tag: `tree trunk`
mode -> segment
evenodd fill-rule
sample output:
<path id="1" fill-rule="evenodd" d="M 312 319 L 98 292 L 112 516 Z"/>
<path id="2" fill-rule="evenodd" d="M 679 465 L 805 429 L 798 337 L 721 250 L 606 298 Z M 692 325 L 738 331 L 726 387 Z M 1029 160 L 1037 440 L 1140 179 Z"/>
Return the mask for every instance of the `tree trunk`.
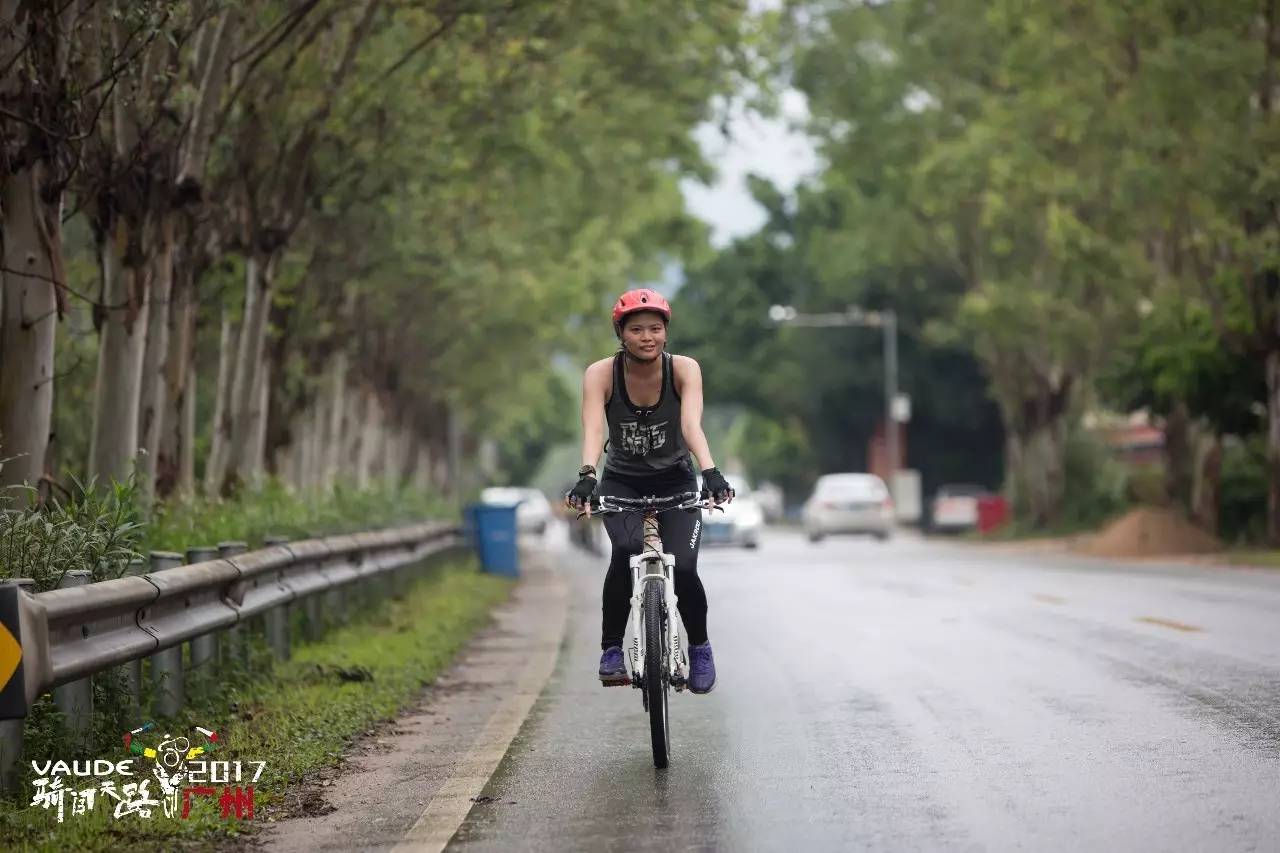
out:
<path id="1" fill-rule="evenodd" d="M 457 500 L 459 496 L 453 493 L 451 470 L 456 467 L 451 463 L 452 449 L 447 442 L 443 444 L 433 444 L 431 448 L 432 471 L 433 485 L 438 494 Z"/>
<path id="2" fill-rule="evenodd" d="M 460 501 L 465 492 L 463 464 L 463 455 L 465 440 L 465 430 L 455 406 L 451 404 L 447 411 L 447 477 L 446 482 L 448 496 L 455 501 Z"/>
<path id="3" fill-rule="evenodd" d="M 190 125 L 181 159 L 177 183 L 180 188 L 198 188 L 203 179 L 212 138 L 214 118 L 227 77 L 227 68 L 232 40 L 237 29 L 238 11 L 228 7 L 218 19 L 207 24 L 196 60 L 196 66 L 199 79 L 198 95 L 192 107 Z"/>
<path id="4" fill-rule="evenodd" d="M 384 449 L 382 469 L 382 477 L 385 482 L 394 487 L 398 487 L 402 482 L 406 461 L 406 454 L 403 430 L 393 421 L 391 425 L 384 430 Z"/>
<path id="5" fill-rule="evenodd" d="M 1013 442 L 1011 460 L 1014 466 L 1010 474 L 1013 479 L 1015 496 L 1027 519 L 1035 528 L 1045 528 L 1058 520 L 1064 495 L 1064 465 L 1066 426 L 1065 417 L 1060 415 L 1045 422 L 1032 424 L 1026 430 L 1010 434 L 1008 440 Z"/>
<path id="6" fill-rule="evenodd" d="M 88 474 L 104 482 L 111 480 L 124 481 L 132 473 L 138 447 L 138 415 L 148 311 L 146 267 L 125 266 L 124 251 L 128 243 L 127 225 L 123 219 L 116 219 L 100 246 L 105 305 L 103 315 Z"/>
<path id="7" fill-rule="evenodd" d="M 345 401 L 343 419 L 343 432 L 342 439 L 343 447 L 339 475 L 343 485 L 349 487 L 355 484 L 357 476 L 362 434 L 361 388 L 357 386 L 348 389 L 344 395 Z"/>
<path id="8" fill-rule="evenodd" d="M 195 447 L 197 412 L 197 371 L 193 358 L 187 364 L 187 377 L 184 387 L 182 401 L 182 416 L 183 432 L 179 442 L 179 457 L 178 479 L 174 490 L 177 495 L 187 497 L 195 494 Z"/>
<path id="9" fill-rule="evenodd" d="M 194 387 L 189 384 L 193 375 L 195 310 L 192 278 L 189 270 L 175 269 L 170 299 L 168 349 L 165 378 L 166 388 L 161 417 L 160 441 L 155 464 L 156 494 L 162 498 L 176 493 L 188 495 L 192 484 L 184 468 L 187 451 L 193 440 L 187 421 L 188 396 L 194 395 Z"/>
<path id="10" fill-rule="evenodd" d="M 1018 443 L 1015 438 L 1014 432 L 1008 427 L 1007 418 L 1005 422 L 1003 453 L 1003 474 L 1002 493 L 1011 512 L 1019 517 L 1023 515 L 1023 499 L 1018 490 L 1018 483 L 1014 473 L 1019 467 Z"/>
<path id="11" fill-rule="evenodd" d="M 312 461 L 322 467 L 319 472 L 319 485 L 325 489 L 332 489 L 339 475 L 343 438 L 343 420 L 347 384 L 348 358 L 346 351 L 340 351 L 333 357 L 328 398 L 326 430 L 322 440 L 323 456 Z"/>
<path id="12" fill-rule="evenodd" d="M 414 435 L 412 439 L 411 461 L 412 479 L 413 486 L 419 490 L 426 491 L 432 489 L 432 460 L 428 442 L 420 436 Z"/>
<path id="13" fill-rule="evenodd" d="M 1221 472 L 1223 452 L 1221 435 L 1210 434 L 1201 439 L 1197 462 L 1192 517 L 1196 524 L 1208 532 L 1217 535 L 1219 528 L 1219 515 L 1221 484 Z"/>
<path id="14" fill-rule="evenodd" d="M 313 451 L 315 424 L 319 421 L 309 412 L 304 412 L 297 415 L 291 447 L 290 482 L 294 489 L 300 492 L 310 490 L 310 484 L 307 479 L 307 467 L 311 462 L 310 457 Z"/>
<path id="15" fill-rule="evenodd" d="M 1190 416 L 1185 402 L 1178 400 L 1167 417 L 1164 431 L 1165 441 L 1164 450 L 1166 467 L 1164 481 L 1165 496 L 1173 505 L 1186 512 L 1192 508 L 1192 492 L 1195 456 Z"/>
<path id="16" fill-rule="evenodd" d="M 375 475 L 374 467 L 377 457 L 377 439 L 380 414 L 376 395 L 370 388 L 363 388 L 361 394 L 363 405 L 363 415 L 359 424 L 360 440 L 359 453 L 356 474 L 356 488 L 363 491 L 368 488 Z"/>
<path id="17" fill-rule="evenodd" d="M 52 280 L 62 277 L 60 222 L 60 201 L 44 211 L 39 190 L 43 169 L 39 164 L 5 177 L 0 192 L 2 257 L 5 269 L 0 300 L 0 461 L 0 487 L 26 482 L 36 484 L 44 472 L 52 416 L 55 340 L 58 318 L 58 295 Z"/>
<path id="18" fill-rule="evenodd" d="M 164 416 L 168 408 L 170 343 L 170 317 L 173 287 L 173 250 L 174 246 L 172 217 L 166 215 L 161 225 L 161 244 L 159 252 L 151 263 L 151 283 L 148 294 L 147 337 L 144 350 L 138 418 L 138 434 L 141 451 L 138 461 L 139 485 L 146 505 L 156 492 L 156 482 L 163 434 L 167 427 Z"/>
<path id="19" fill-rule="evenodd" d="M 272 295 L 272 281 L 277 255 L 252 254 L 246 266 L 246 299 L 231 394 L 231 440 L 228 455 L 229 462 L 221 490 L 225 494 L 258 476 L 261 460 L 254 455 L 254 437 L 262 414 L 259 410 L 260 386 L 268 316 Z"/>
<path id="20" fill-rule="evenodd" d="M 270 391 L 274 370 L 271 360 L 266 360 L 258 373 L 254 404 L 250 414 L 251 431 L 248 454 L 246 460 L 244 478 L 254 489 L 262 486 L 265 477 L 266 445 L 268 422 L 268 414 L 271 397 Z"/>
<path id="21" fill-rule="evenodd" d="M 325 476 L 326 459 L 330 456 L 328 442 L 340 441 L 341 436 L 341 415 L 339 411 L 338 428 L 339 432 L 333 437 L 329 432 L 333 414 L 320 406 L 316 410 L 308 420 L 309 428 L 300 463 L 300 481 L 307 490 L 332 489 L 334 480 Z"/>
<path id="22" fill-rule="evenodd" d="M 308 491 L 313 487 L 309 477 L 309 469 L 315 465 L 316 441 L 316 434 L 322 421 L 321 414 L 324 410 L 318 406 L 315 412 L 309 411 L 301 413 L 295 418 L 295 426 L 292 432 L 293 440 L 290 449 L 289 480 L 294 489 L 300 492 Z"/>
<path id="23" fill-rule="evenodd" d="M 1034 391 L 1018 373 L 1001 373 L 1002 362 L 994 360 L 987 364 L 999 402 L 1006 435 L 1005 458 L 1006 490 L 1015 513 L 1036 528 L 1044 528 L 1059 520 L 1065 495 L 1065 459 L 1068 419 L 1075 377 L 1056 370 L 1036 375 Z M 1016 358 L 1016 354 L 1005 353 L 1005 361 Z"/>
<path id="24" fill-rule="evenodd" d="M 1268 429 L 1267 440 L 1268 496 L 1266 531 L 1268 542 L 1272 547 L 1280 547 L 1280 349 L 1273 349 L 1266 355 Z M 1276 322 L 1280 325 L 1280 313 L 1278 313 Z"/>
<path id="25" fill-rule="evenodd" d="M 231 386 L 238 340 L 238 334 L 229 308 L 223 306 L 218 369 L 215 390 L 215 403 L 211 431 L 211 443 L 205 470 L 204 489 L 206 495 L 213 496 L 217 495 L 224 479 L 227 466 L 231 433 Z"/>

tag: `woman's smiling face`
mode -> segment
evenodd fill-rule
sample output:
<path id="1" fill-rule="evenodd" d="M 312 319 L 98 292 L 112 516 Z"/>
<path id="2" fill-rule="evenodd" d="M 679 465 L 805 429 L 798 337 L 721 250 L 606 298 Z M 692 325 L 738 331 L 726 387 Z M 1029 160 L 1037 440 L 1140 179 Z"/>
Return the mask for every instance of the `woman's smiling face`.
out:
<path id="1" fill-rule="evenodd" d="M 621 326 L 620 336 L 624 348 L 634 357 L 643 361 L 649 361 L 657 357 L 663 350 L 666 344 L 667 334 L 666 322 L 661 314 L 651 311 L 638 311 L 625 317 Z"/>

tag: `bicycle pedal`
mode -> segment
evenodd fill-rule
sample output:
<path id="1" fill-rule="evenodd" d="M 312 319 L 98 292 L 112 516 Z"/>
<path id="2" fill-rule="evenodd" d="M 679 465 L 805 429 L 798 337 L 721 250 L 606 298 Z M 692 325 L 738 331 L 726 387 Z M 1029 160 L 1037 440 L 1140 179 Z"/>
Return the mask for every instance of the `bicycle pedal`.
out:
<path id="1" fill-rule="evenodd" d="M 601 684 L 606 687 L 628 686 L 632 683 L 629 678 L 620 680 L 614 679 L 601 679 Z"/>

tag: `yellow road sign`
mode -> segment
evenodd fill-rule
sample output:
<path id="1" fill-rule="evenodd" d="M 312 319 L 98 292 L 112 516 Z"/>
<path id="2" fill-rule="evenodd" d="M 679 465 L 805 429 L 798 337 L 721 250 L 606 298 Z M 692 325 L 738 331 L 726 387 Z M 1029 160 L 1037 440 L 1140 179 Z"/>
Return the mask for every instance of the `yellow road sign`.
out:
<path id="1" fill-rule="evenodd" d="M 22 656 L 22 649 L 19 641 L 10 630 L 7 625 L 0 624 L 0 689 L 6 686 L 21 662 Z"/>
<path id="2" fill-rule="evenodd" d="M 0 584 L 0 719 L 19 719 L 26 716 L 27 708 L 26 688 L 23 667 L 23 652 L 20 639 L 21 635 L 19 598 L 20 589 L 12 583 Z"/>

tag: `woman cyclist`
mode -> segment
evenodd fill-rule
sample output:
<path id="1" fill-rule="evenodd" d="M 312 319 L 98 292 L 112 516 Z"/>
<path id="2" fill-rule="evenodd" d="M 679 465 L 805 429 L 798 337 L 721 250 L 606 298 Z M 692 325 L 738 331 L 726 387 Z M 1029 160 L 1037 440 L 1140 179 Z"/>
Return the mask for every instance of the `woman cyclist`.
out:
<path id="1" fill-rule="evenodd" d="M 716 467 L 700 422 L 703 408 L 702 376 L 697 360 L 664 352 L 671 311 L 666 299 L 651 289 L 637 289 L 622 294 L 611 312 L 620 347 L 616 355 L 594 362 L 584 372 L 582 408 L 583 444 L 579 481 L 565 497 L 570 507 L 589 510 L 589 499 L 598 489 L 600 494 L 621 497 L 664 497 L 696 489 L 690 452 L 702 468 L 703 492 L 717 504 L 731 502 L 734 492 Z M 700 513 L 668 512 L 658 516 L 662 542 L 675 559 L 675 593 L 690 645 L 690 691 L 708 693 L 715 685 L 715 667 L 706 625 L 707 599 L 696 569 L 701 529 Z M 604 519 L 613 550 L 603 588 L 601 682 L 607 686 L 629 683 L 621 649 L 632 590 L 629 557 L 641 552 L 643 527 L 621 514 Z M 606 422 L 609 439 L 602 477 L 597 485 L 595 464 L 605 446 Z"/>

